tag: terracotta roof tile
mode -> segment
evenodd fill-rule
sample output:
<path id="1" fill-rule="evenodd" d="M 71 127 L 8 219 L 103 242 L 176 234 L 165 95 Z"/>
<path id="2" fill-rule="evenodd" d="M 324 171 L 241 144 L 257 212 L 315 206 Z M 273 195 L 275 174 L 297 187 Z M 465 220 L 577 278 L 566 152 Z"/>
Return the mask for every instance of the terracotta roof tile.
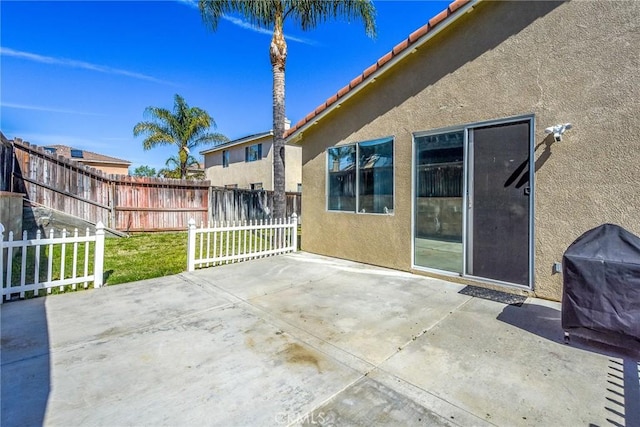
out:
<path id="1" fill-rule="evenodd" d="M 362 74 L 365 79 L 370 75 L 377 71 L 378 67 L 377 63 L 370 66 L 370 67 L 365 70 L 364 71 Z"/>
<path id="2" fill-rule="evenodd" d="M 448 9 L 449 9 L 451 13 L 455 12 L 457 10 L 468 3 L 468 0 L 457 0 L 455 1 L 449 5 Z"/>
<path id="3" fill-rule="evenodd" d="M 340 99 L 359 86 L 393 59 L 419 40 L 428 34 L 437 26 L 454 14 L 455 10 L 456 11 L 474 0 L 455 0 L 444 10 L 432 18 L 427 23 L 410 34 L 408 38 L 400 42 L 390 51 L 373 64 L 367 68 L 359 75 L 352 79 L 349 84 L 340 89 L 337 93 L 330 97 L 313 111 L 285 132 L 285 138 L 291 135 L 311 121 L 324 111 L 328 109 Z"/>
<path id="4" fill-rule="evenodd" d="M 350 88 L 348 85 L 346 86 L 345 86 L 337 92 L 337 94 L 339 98 L 343 96 L 347 93 L 349 92 Z"/>
<path id="5" fill-rule="evenodd" d="M 337 101 L 339 95 L 335 94 L 334 95 L 327 99 L 326 104 L 329 105 Z"/>
<path id="6" fill-rule="evenodd" d="M 298 129 L 305 125 L 306 123 L 306 119 L 303 119 L 299 121 L 291 128 L 294 129 Z M 288 134 L 288 130 L 286 131 L 285 132 L 285 136 Z"/>
<path id="7" fill-rule="evenodd" d="M 386 54 L 377 61 L 378 68 L 379 67 L 381 67 L 386 63 L 393 58 L 393 52 L 389 52 Z"/>
<path id="8" fill-rule="evenodd" d="M 351 81 L 349 85 L 350 88 L 353 88 L 360 84 L 363 80 L 362 74 L 351 80 Z"/>
<path id="9" fill-rule="evenodd" d="M 410 35 L 408 39 L 410 43 L 413 43 L 418 39 L 424 36 L 429 30 L 429 24 L 427 23 L 412 33 Z"/>
<path id="10" fill-rule="evenodd" d="M 409 43 L 408 39 L 405 39 L 394 47 L 392 51 L 394 55 L 396 55 L 408 47 Z"/>
<path id="11" fill-rule="evenodd" d="M 428 21 L 431 28 L 435 27 L 437 25 L 446 19 L 449 15 L 449 10 L 447 9 L 441 12 Z"/>
<path id="12" fill-rule="evenodd" d="M 310 121 L 314 118 L 316 114 L 315 115 L 315 111 L 314 111 L 310 113 L 305 117 L 305 122 L 309 122 Z"/>

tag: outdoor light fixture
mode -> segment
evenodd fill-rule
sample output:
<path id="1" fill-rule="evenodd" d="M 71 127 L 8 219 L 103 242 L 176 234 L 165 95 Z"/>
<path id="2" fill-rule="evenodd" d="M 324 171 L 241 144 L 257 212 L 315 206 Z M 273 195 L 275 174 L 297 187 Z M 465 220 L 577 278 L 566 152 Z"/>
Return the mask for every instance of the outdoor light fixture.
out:
<path id="1" fill-rule="evenodd" d="M 566 123 L 564 124 L 559 124 L 545 129 L 545 133 L 549 134 L 553 134 L 554 139 L 557 143 L 562 141 L 562 136 L 566 130 L 573 128 L 571 123 Z"/>

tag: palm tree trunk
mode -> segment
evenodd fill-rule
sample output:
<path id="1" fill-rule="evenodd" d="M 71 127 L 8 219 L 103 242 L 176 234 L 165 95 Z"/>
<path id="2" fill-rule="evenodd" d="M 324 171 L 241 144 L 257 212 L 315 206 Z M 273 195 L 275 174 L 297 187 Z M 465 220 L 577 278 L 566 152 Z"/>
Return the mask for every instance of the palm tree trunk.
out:
<path id="1" fill-rule="evenodd" d="M 284 143 L 285 121 L 285 68 L 287 53 L 287 47 L 282 28 L 282 13 L 276 15 L 273 36 L 270 47 L 270 55 L 273 73 L 273 128 L 274 132 L 273 143 L 273 168 L 274 190 L 273 218 L 284 218 L 286 214 L 285 181 L 285 150 Z"/>

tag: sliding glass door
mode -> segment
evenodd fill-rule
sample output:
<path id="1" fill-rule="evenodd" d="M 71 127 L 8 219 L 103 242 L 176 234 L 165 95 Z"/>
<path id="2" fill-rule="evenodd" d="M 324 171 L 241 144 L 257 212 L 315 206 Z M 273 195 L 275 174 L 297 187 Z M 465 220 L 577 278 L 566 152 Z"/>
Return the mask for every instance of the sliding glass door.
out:
<path id="1" fill-rule="evenodd" d="M 531 241 L 532 219 L 531 181 L 532 117 L 518 120 L 499 121 L 461 127 L 459 130 L 414 134 L 414 217 L 413 244 L 414 266 L 504 283 L 530 287 L 532 245 Z"/>

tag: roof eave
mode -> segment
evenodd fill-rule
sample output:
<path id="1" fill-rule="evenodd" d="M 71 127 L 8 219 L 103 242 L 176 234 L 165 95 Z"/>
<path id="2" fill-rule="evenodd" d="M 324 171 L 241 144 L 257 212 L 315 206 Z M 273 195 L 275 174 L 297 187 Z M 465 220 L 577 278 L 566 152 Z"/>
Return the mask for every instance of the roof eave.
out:
<path id="1" fill-rule="evenodd" d="M 481 0 L 470 0 L 467 4 L 457 9 L 446 19 L 434 27 L 421 37 L 361 81 L 341 96 L 338 95 L 337 99 L 308 121 L 286 137 L 286 141 L 290 143 L 299 144 L 303 133 L 310 127 L 315 125 L 327 115 L 338 108 L 356 94 L 365 88 L 408 56 L 416 52 L 416 50 L 428 42 L 442 31 L 447 28 L 461 17 L 472 10 Z M 333 95 L 330 99 L 337 95 Z M 360 78 L 361 74 L 356 79 Z"/>
<path id="2" fill-rule="evenodd" d="M 248 136 L 222 144 L 216 146 L 212 148 L 206 150 L 200 151 L 200 155 L 204 155 L 216 152 L 231 147 L 249 142 L 252 142 L 269 136 L 273 136 L 273 131 L 271 130 L 266 132 L 265 132 Z"/>
<path id="3" fill-rule="evenodd" d="M 132 163 L 129 161 L 117 161 L 92 159 L 80 158 L 66 158 L 69 160 L 74 161 L 80 163 L 87 163 L 98 164 L 113 165 L 130 166 Z"/>

